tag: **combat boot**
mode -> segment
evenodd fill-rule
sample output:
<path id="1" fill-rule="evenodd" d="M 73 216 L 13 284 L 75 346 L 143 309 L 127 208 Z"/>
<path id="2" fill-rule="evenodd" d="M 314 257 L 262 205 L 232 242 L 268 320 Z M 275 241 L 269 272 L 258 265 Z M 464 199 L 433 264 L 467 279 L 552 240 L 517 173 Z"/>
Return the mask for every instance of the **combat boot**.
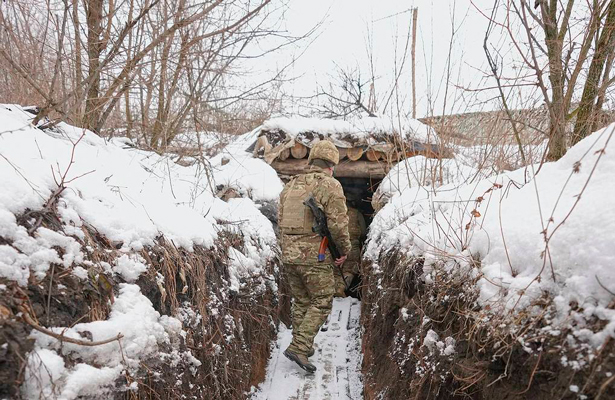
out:
<path id="1" fill-rule="evenodd" d="M 315 353 L 315 351 L 313 347 L 308 351 L 307 358 L 308 356 L 308 358 L 313 356 Z"/>
<path id="2" fill-rule="evenodd" d="M 312 373 L 318 369 L 314 365 L 309 362 L 306 355 L 300 354 L 290 351 L 286 349 L 283 354 L 290 360 L 294 362 L 307 372 Z"/>

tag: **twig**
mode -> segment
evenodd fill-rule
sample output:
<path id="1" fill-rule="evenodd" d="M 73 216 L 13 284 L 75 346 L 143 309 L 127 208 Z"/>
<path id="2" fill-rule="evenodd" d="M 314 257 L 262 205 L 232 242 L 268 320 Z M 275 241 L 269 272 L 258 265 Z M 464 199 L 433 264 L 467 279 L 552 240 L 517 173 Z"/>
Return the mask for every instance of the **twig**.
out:
<path id="1" fill-rule="evenodd" d="M 52 293 L 53 278 L 55 271 L 55 264 L 52 264 L 50 278 L 50 279 L 47 302 L 46 306 L 47 310 L 46 311 L 46 316 L 47 324 L 49 324 L 50 310 L 50 305 Z"/>
<path id="2" fill-rule="evenodd" d="M 543 352 L 540 352 L 538 358 L 538 359 L 534 367 L 531 375 L 529 380 L 527 388 L 523 391 L 522 392 L 514 393 L 516 395 L 521 395 L 527 393 L 531 387 L 534 378 L 538 367 L 540 363 Z"/>
<path id="3" fill-rule="evenodd" d="M 596 273 L 595 277 L 599 285 L 606 291 L 613 296 L 615 296 L 615 293 L 613 292 L 603 285 L 599 279 L 597 274 Z"/>
<path id="4" fill-rule="evenodd" d="M 606 389 L 615 379 L 615 375 L 613 375 L 603 383 L 600 388 L 598 395 L 596 396 L 596 400 L 599 400 Z"/>
<path id="5" fill-rule="evenodd" d="M 125 336 L 120 333 L 115 337 L 100 341 L 94 341 L 90 342 L 72 338 L 61 335 L 54 332 L 39 325 L 34 321 L 32 319 L 30 315 L 26 309 L 22 308 L 23 317 L 24 321 L 34 329 L 38 331 L 54 338 L 62 342 L 66 342 L 78 345 L 91 347 L 96 346 L 107 344 L 117 340 L 119 343 L 119 339 L 123 338 Z"/>

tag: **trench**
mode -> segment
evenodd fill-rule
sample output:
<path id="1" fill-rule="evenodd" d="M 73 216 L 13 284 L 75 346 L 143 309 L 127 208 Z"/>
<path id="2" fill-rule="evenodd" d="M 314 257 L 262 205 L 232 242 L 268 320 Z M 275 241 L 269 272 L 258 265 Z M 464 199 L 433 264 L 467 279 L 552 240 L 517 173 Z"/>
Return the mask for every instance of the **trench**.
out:
<path id="1" fill-rule="evenodd" d="M 291 295 L 282 270 L 280 282 L 280 296 L 281 300 L 280 317 L 281 322 L 277 340 L 274 341 L 264 380 L 250 396 L 251 400 L 312 399 L 344 399 L 359 400 L 364 398 L 364 383 L 362 373 L 362 365 L 363 357 L 361 335 L 361 298 L 362 290 L 361 261 L 359 256 L 357 272 L 349 286 L 345 297 L 335 297 L 329 318 L 315 339 L 315 354 L 309 359 L 319 369 L 313 374 L 307 374 L 282 354 L 292 339 L 292 330 L 290 318 Z M 356 239 L 356 227 L 349 223 L 351 239 L 355 247 L 357 240 L 361 248 L 366 239 L 367 229 L 374 218 L 374 210 L 370 201 L 381 180 L 365 178 L 346 178 L 338 178 L 344 190 L 348 207 L 355 209 L 363 220 L 365 231 Z M 349 217 L 357 217 L 354 211 L 349 211 Z"/>

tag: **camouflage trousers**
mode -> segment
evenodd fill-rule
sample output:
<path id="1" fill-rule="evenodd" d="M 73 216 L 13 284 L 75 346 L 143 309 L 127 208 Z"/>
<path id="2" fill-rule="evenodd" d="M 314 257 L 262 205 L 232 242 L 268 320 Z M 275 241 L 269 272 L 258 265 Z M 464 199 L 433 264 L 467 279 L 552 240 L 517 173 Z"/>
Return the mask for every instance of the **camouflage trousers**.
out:
<path id="1" fill-rule="evenodd" d="M 331 311 L 333 296 L 335 288 L 334 283 L 333 266 L 329 264 L 317 264 L 315 265 L 287 265 L 286 269 L 288 281 L 293 299 L 291 311 L 292 316 L 293 338 L 288 349 L 293 352 L 306 355 L 312 349 L 315 336 Z"/>
<path id="2" fill-rule="evenodd" d="M 335 267 L 336 268 L 334 272 L 335 280 L 335 297 L 346 297 L 345 291 L 346 285 L 350 285 L 354 276 L 359 274 L 359 261 L 350 260 L 345 262 L 342 266 L 342 274 L 339 268 Z M 346 282 L 343 282 L 345 278 Z"/>

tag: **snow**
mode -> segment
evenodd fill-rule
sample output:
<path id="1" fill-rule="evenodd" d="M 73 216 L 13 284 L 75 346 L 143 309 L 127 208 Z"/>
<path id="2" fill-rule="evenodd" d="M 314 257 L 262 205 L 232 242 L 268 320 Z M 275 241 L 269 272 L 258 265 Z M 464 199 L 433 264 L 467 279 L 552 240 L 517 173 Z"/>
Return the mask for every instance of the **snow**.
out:
<path id="1" fill-rule="evenodd" d="M 507 166 L 520 163 L 519 151 L 517 145 L 484 145 L 471 147 L 457 146 L 453 147 L 456 155 L 452 158 L 435 159 L 418 156 L 405 159 L 394 165 L 380 184 L 374 196 L 385 203 L 394 195 L 400 194 L 409 188 L 421 186 L 426 187 L 438 187 L 444 185 L 452 185 L 456 187 L 463 184 L 471 184 L 491 176 L 500 171 L 507 170 Z M 538 146 L 524 146 L 525 156 L 538 163 L 543 153 L 546 142 Z"/>
<path id="2" fill-rule="evenodd" d="M 265 380 L 259 387 L 252 390 L 250 400 L 284 400 L 295 398 L 319 400 L 324 399 L 345 399 L 358 400 L 363 398 L 361 369 L 360 329 L 359 324 L 360 304 L 356 299 L 348 298 L 335 298 L 330 316 L 329 327 L 326 332 L 320 332 L 316 337 L 314 347 L 316 352 L 309 360 L 318 368 L 314 374 L 308 374 L 282 354 L 292 340 L 292 331 L 282 326 L 279 332 L 278 339 L 274 344 L 268 366 Z"/>
<path id="3" fill-rule="evenodd" d="M 429 329 L 426 334 L 423 340 L 423 346 L 427 347 L 432 354 L 436 353 L 436 350 L 440 354 L 447 356 L 452 356 L 455 352 L 455 339 L 449 336 L 445 338 L 444 341 L 441 341 L 438 334 L 433 330 Z M 425 325 L 425 320 L 422 324 Z"/>
<path id="4" fill-rule="evenodd" d="M 213 176 L 216 186 L 220 185 L 235 189 L 238 193 L 255 201 L 277 201 L 279 195 L 284 187 L 275 170 L 264 161 L 260 159 L 253 158 L 251 153 L 245 151 L 256 139 L 260 129 L 255 130 L 240 136 L 233 141 L 211 160 L 213 171 Z M 224 159 L 227 163 L 222 165 Z"/>
<path id="5" fill-rule="evenodd" d="M 30 124 L 32 115 L 13 105 L 0 105 L 0 120 L 6 128 L 0 137 L 0 174 L 3 178 L 0 193 L 0 235 L 10 241 L 18 252 L 6 245 L 0 245 L 0 275 L 25 285 L 31 273 L 40 280 L 53 262 L 76 267 L 84 259 L 79 244 L 70 234 L 80 238 L 82 224 L 89 224 L 117 246 L 122 252 L 112 269 L 126 281 L 133 282 L 147 267 L 143 261 L 128 254 L 152 245 L 161 234 L 177 246 L 191 250 L 196 245 L 212 247 L 219 230 L 228 228 L 217 223 L 219 219 L 243 219 L 242 225 L 251 231 L 257 244 L 267 242 L 266 256 L 271 255 L 275 236 L 270 224 L 248 198 L 238 210 L 238 204 L 228 204 L 215 197 L 208 179 L 212 173 L 201 166 L 183 167 L 175 163 L 168 157 L 127 147 L 127 139 L 104 140 L 91 132 L 60 123 L 54 131 L 41 131 Z M 274 170 L 262 161 L 247 157 L 230 163 L 214 173 L 218 183 L 231 181 L 256 200 L 273 200 L 283 188 Z M 38 227 L 32 238 L 23 226 L 17 224 L 16 216 L 30 210 L 40 210 L 53 191 L 59 186 L 54 182 L 66 173 L 67 187 L 61 194 L 57 209 L 65 228 L 61 233 Z M 241 157 L 247 154 L 243 149 L 250 132 L 225 154 Z M 250 252 L 261 262 L 266 257 L 257 249 Z M 84 277 L 83 271 L 75 269 L 75 274 Z M 251 221 L 258 221 L 257 226 L 250 229 Z M 56 250 L 57 246 L 63 250 L 61 258 Z M 69 164 L 74 150 L 74 161 Z"/>
<path id="6" fill-rule="evenodd" d="M 112 268 L 114 272 L 122 276 L 126 282 L 133 282 L 137 280 L 140 274 L 147 270 L 147 265 L 144 264 L 145 260 L 141 256 L 137 254 L 128 255 L 124 254 L 117 259 L 113 268 Z"/>
<path id="7" fill-rule="evenodd" d="M 271 222 L 261 214 L 255 202 L 275 200 L 283 187 L 274 171 L 264 161 L 252 159 L 244 150 L 257 131 L 239 137 L 216 158 L 204 158 L 193 166 L 185 167 L 175 163 L 173 157 L 136 149 L 127 138 L 105 140 L 92 132 L 61 123 L 51 129 L 40 130 L 31 124 L 32 116 L 17 105 L 0 105 L 0 238 L 0 276 L 23 286 L 40 283 L 53 265 L 60 265 L 79 279 L 86 280 L 91 272 L 92 260 L 86 259 L 86 248 L 82 248 L 85 227 L 91 228 L 107 238 L 116 249 L 114 261 L 98 265 L 119 282 L 119 291 L 107 320 L 76 324 L 72 327 L 47 327 L 55 333 L 79 340 L 99 341 L 124 336 L 107 344 L 88 347 L 59 341 L 53 337 L 34 331 L 35 347 L 28 356 L 26 376 L 32 377 L 21 387 L 25 398 L 44 396 L 69 399 L 92 395 L 105 398 L 106 389 L 117 391 L 117 379 L 126 372 L 135 374 L 141 362 L 151 358 L 174 365 L 181 361 L 197 368 L 201 363 L 188 352 L 181 352 L 176 348 L 180 337 L 185 336 L 182 321 L 168 316 L 161 316 L 134 283 L 151 267 L 138 253 L 148 246 L 153 246 L 161 236 L 178 247 L 191 251 L 197 246 L 213 247 L 220 232 L 233 232 L 243 237 L 244 245 L 229 249 L 229 287 L 223 290 L 239 291 L 249 281 L 258 283 L 254 295 L 258 295 L 274 278 L 265 274 L 265 268 L 275 261 L 279 250 Z M 38 215 L 54 192 L 58 194 L 55 208 L 61 224 L 58 230 L 37 225 Z M 245 197 L 225 202 L 215 196 L 216 186 L 232 182 Z M 219 162 L 222 155 L 234 160 L 224 166 Z M 182 317 L 188 325 L 203 317 L 196 315 L 189 319 Z M 164 280 L 158 279 L 159 289 L 164 290 Z M 65 189 L 58 190 L 63 178 Z"/>
<path id="8" fill-rule="evenodd" d="M 366 256 L 375 262 L 380 253 L 395 248 L 407 249 L 408 254 L 425 258 L 424 280 L 431 283 L 430 275 L 435 267 L 452 272 L 469 271 L 478 277 L 479 304 L 490 314 L 516 313 L 526 310 L 531 313 L 541 312 L 531 306 L 546 293 L 552 300 L 556 310 L 551 329 L 563 328 L 573 315 L 578 322 L 573 328 L 577 339 L 598 348 L 608 337 L 615 337 L 615 311 L 608 307 L 615 289 L 612 284 L 615 280 L 615 248 L 611 245 L 615 240 L 615 209 L 612 205 L 615 197 L 615 140 L 611 140 L 615 124 L 589 136 L 576 145 L 558 162 L 532 166 L 480 180 L 450 183 L 436 188 L 418 186 L 411 176 L 407 178 L 408 184 L 390 185 L 391 198 L 386 206 L 376 215 L 370 228 Z M 606 322 L 602 330 L 592 331 L 582 322 L 595 317 Z M 401 174 L 399 165 L 384 181 L 396 181 Z M 480 270 L 473 269 L 473 259 L 480 260 Z M 583 311 L 573 311 L 570 304 L 578 304 Z"/>
<path id="9" fill-rule="evenodd" d="M 17 134 L 3 134 L 0 140 L 0 151 L 10 162 L 0 163 L 0 174 L 8 179 L 3 182 L 4 192 L 12 195 L 0 197 L 0 208 L 18 214 L 28 209 L 39 209 L 56 187 L 51 169 L 59 165 L 59 172 L 55 171 L 56 179 L 66 171 L 74 143 L 83 134 L 83 139 L 75 148 L 75 159 L 67 175 L 69 189 L 63 192 L 59 208 L 66 225 L 79 227 L 84 222 L 93 226 L 112 241 L 121 244 L 124 250 L 138 250 L 152 243 L 161 232 L 180 246 L 191 248 L 193 244 L 211 245 L 215 236 L 211 217 L 203 218 L 200 210 L 214 202 L 213 195 L 205 191 L 190 199 L 190 185 L 202 185 L 193 178 L 191 171 L 173 164 L 168 158 L 158 156 L 152 153 L 123 149 L 120 140 L 108 142 L 90 132 L 60 124 L 61 133 L 53 136 L 32 127 Z M 0 105 L 0 121 L 9 120 L 17 114 Z"/>
<path id="10" fill-rule="evenodd" d="M 55 333 L 71 338 L 82 340 L 86 337 L 90 337 L 92 341 L 102 341 L 124 335 L 121 339 L 97 346 L 84 346 L 67 342 L 61 343 L 56 339 L 34 330 L 31 335 L 35 340 L 35 349 L 29 355 L 26 376 L 30 377 L 24 387 L 24 392 L 27 398 L 35 398 L 40 394 L 55 390 L 61 399 L 73 399 L 83 395 L 95 394 L 100 390 L 112 387 L 124 368 L 131 372 L 138 370 L 140 361 L 155 355 L 159 357 L 164 353 L 164 345 L 170 345 L 172 337 L 181 334 L 181 322 L 169 316 L 161 316 L 153 307 L 151 302 L 140 292 L 140 288 L 133 284 L 120 284 L 119 294 L 114 303 L 108 320 L 77 324 L 71 328 L 57 327 L 52 329 Z M 79 363 L 71 368 L 65 368 L 61 354 Z"/>
<path id="11" fill-rule="evenodd" d="M 100 396 L 107 392 L 111 392 L 111 386 L 120 374 L 123 368 L 120 366 L 113 368 L 105 367 L 99 368 L 86 364 L 81 363 L 74 367 L 66 379 L 66 382 L 58 398 L 69 400 L 80 398 L 82 396 Z M 108 393 L 109 397 L 112 394 Z"/>
<path id="12" fill-rule="evenodd" d="M 394 165 L 379 185 L 373 197 L 382 205 L 386 204 L 391 197 L 401 194 L 410 188 L 417 187 L 438 187 L 444 184 L 458 184 L 475 180 L 484 177 L 483 173 L 472 167 L 464 164 L 455 158 L 447 159 L 437 159 L 427 158 L 423 156 L 415 156 L 403 160 Z"/>
<path id="13" fill-rule="evenodd" d="M 51 397 L 55 390 L 54 383 L 58 381 L 62 377 L 66 370 L 65 366 L 64 359 L 54 351 L 46 349 L 38 349 L 30 353 L 25 371 L 24 386 L 24 392 L 28 398 L 38 398 L 36 397 L 46 398 Z"/>
<path id="14" fill-rule="evenodd" d="M 258 270 L 257 263 L 253 260 L 244 256 L 243 254 L 234 248 L 229 248 L 229 256 L 231 263 L 229 267 L 230 277 L 230 288 L 232 291 L 239 292 L 241 283 L 239 278 L 243 277 L 248 277 L 252 275 L 254 271 Z"/>
<path id="15" fill-rule="evenodd" d="M 427 333 L 423 341 L 423 345 L 427 347 L 430 351 L 434 351 L 436 347 L 436 345 L 439 341 L 439 337 L 437 333 L 434 331 L 430 329 Z"/>
<path id="16" fill-rule="evenodd" d="M 26 255 L 22 254 L 12 247 L 7 245 L 0 245 L 0 276 L 4 277 L 10 280 L 17 281 L 20 285 L 25 286 L 27 282 L 30 273 L 29 268 L 30 264 L 30 260 Z"/>
<path id="17" fill-rule="evenodd" d="M 18 225 L 14 214 L 9 209 L 0 209 L 0 235 L 6 239 L 12 241 L 13 246 L 5 245 L 0 245 L 0 276 L 19 282 L 22 286 L 26 284 L 31 270 L 38 279 L 42 279 L 52 263 L 57 263 L 67 267 L 84 259 L 77 242 L 72 238 L 42 227 L 37 230 L 34 237 L 30 236 L 23 226 Z M 58 247 L 64 250 L 64 254 L 60 256 L 54 247 Z M 10 186 L 7 190 L 11 190 Z"/>
<path id="18" fill-rule="evenodd" d="M 386 117 L 367 117 L 348 121 L 300 117 L 280 117 L 266 120 L 262 126 L 262 130 L 282 130 L 293 139 L 305 132 L 316 132 L 332 139 L 339 147 L 352 147 L 343 139 L 350 136 L 355 140 L 370 143 L 370 138 L 374 135 L 393 135 L 401 133 L 403 138 L 417 141 L 424 143 L 438 144 L 439 140 L 437 135 L 431 127 L 415 119 L 404 119 L 396 121 Z"/>

